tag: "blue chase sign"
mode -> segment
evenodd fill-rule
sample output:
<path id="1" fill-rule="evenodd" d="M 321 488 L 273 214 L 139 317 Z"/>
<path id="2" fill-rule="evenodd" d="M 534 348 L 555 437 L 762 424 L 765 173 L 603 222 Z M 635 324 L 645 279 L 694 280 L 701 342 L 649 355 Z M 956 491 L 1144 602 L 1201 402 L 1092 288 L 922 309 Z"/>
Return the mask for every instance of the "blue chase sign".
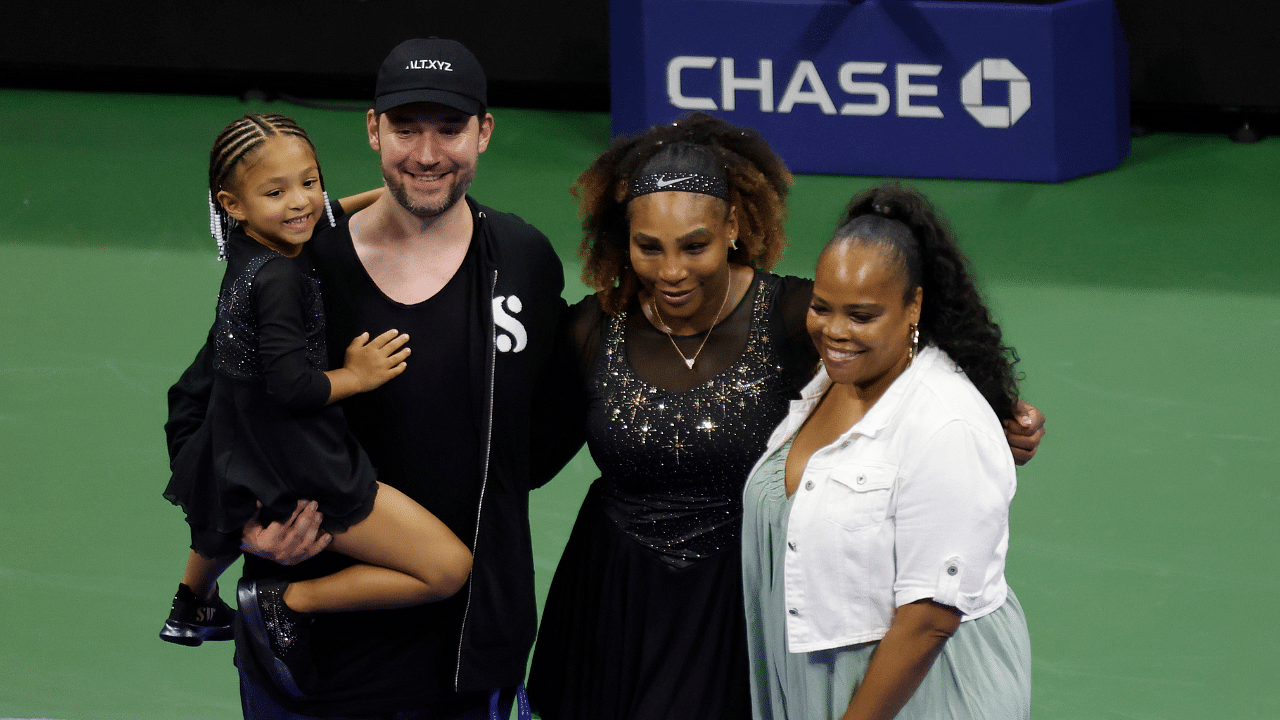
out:
<path id="1" fill-rule="evenodd" d="M 1128 51 L 1112 0 L 1073 0 L 1043 5 L 905 0 L 611 0 L 612 117 L 615 134 L 634 134 L 697 109 L 760 130 L 794 171 L 814 173 L 1054 181 L 1115 168 L 1129 152 Z"/>

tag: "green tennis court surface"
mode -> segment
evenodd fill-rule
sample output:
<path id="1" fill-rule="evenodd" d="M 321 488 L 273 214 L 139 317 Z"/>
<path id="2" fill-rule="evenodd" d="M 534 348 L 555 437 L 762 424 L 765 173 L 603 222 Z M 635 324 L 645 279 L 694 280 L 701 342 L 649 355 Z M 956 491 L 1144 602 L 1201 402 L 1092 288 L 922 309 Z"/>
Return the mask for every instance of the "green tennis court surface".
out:
<path id="1" fill-rule="evenodd" d="M 959 181 L 917 182 L 953 219 L 1022 363 L 1024 396 L 1047 412 L 1050 432 L 1039 457 L 1021 471 L 1007 572 L 1031 624 L 1035 669 L 1033 716 L 1039 720 L 1279 718 L 1280 619 L 1268 608 L 1280 591 L 1280 496 L 1274 479 L 1280 463 L 1280 352 L 1280 138 L 1245 147 L 1214 136 L 1157 135 L 1136 140 L 1131 158 L 1117 171 L 1057 185 Z M 87 719 L 239 718 L 239 703 L 228 643 L 185 649 L 157 639 L 186 555 L 186 529 L 179 512 L 160 497 L 168 472 L 162 430 L 165 391 L 192 358 L 209 324 L 221 273 L 209 234 L 204 190 L 209 146 L 220 127 L 247 111 L 281 112 L 294 117 L 314 136 L 332 195 L 345 195 L 380 183 L 375 155 L 365 145 L 362 114 L 202 97 L 75 94 L 0 90 L 0 672 L 0 716 Z M 607 115 L 498 109 L 494 136 L 472 193 L 484 203 L 522 215 L 551 237 L 565 263 L 570 301 L 582 297 L 571 181 L 609 141 Z M 807 275 L 844 201 L 879 179 L 806 176 L 795 181 L 784 273 Z M 594 467 L 584 453 L 531 501 L 540 598 L 544 594 Z"/>

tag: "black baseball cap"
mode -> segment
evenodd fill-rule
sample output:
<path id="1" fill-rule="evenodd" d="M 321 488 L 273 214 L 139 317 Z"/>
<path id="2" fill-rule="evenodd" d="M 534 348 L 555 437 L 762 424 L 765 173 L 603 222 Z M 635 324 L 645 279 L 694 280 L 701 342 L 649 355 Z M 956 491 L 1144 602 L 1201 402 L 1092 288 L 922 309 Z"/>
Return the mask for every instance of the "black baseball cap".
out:
<path id="1" fill-rule="evenodd" d="M 395 107 L 417 102 L 428 102 L 441 104 L 471 115 L 479 115 L 487 105 L 487 81 L 479 60 L 464 46 L 456 40 L 433 38 L 407 40 L 396 46 L 382 63 L 377 77 L 374 111 L 379 114 Z"/>

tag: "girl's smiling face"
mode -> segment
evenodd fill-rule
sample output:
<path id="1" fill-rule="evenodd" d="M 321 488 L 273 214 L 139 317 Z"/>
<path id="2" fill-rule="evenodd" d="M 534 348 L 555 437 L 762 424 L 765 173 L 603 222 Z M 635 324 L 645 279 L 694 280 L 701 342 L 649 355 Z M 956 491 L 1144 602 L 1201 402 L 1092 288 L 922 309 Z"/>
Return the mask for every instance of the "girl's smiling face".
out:
<path id="1" fill-rule="evenodd" d="M 248 235 L 261 244 L 286 256 L 294 257 L 311 237 L 316 224 L 324 209 L 324 200 L 317 159 L 309 144 L 301 138 L 290 135 L 276 135 L 268 138 L 234 170 L 229 187 L 220 191 L 217 198 L 229 215 L 237 220 Z"/>
<path id="2" fill-rule="evenodd" d="M 910 326 L 919 322 L 922 292 L 918 286 L 911 294 L 906 293 L 907 278 L 901 268 L 882 246 L 854 241 L 834 244 L 822 253 L 816 269 L 813 297 L 806 321 L 808 331 L 828 374 L 834 382 L 865 388 L 884 388 L 906 368 L 911 344 Z"/>

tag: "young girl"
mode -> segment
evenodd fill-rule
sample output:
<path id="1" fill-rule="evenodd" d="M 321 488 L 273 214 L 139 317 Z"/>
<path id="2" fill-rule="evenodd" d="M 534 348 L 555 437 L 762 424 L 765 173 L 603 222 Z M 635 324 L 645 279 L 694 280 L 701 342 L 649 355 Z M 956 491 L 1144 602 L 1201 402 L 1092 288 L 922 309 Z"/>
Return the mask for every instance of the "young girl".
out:
<path id="1" fill-rule="evenodd" d="M 344 367 L 326 371 L 324 314 L 317 280 L 299 254 L 322 218 L 333 223 L 314 148 L 306 133 L 287 117 L 249 115 L 227 126 L 214 144 L 210 166 L 211 226 L 228 262 L 219 297 L 213 337 L 215 379 L 204 424 L 179 452 L 165 497 L 184 508 L 192 534 L 192 552 L 162 639 L 188 645 L 230 637 L 231 610 L 217 597 L 216 578 L 238 557 L 242 527 L 257 515 L 264 523 L 291 517 L 300 498 L 313 498 L 320 507 L 333 549 L 363 562 L 326 577 L 297 582 L 241 581 L 237 598 L 255 651 L 283 691 L 302 698 L 311 678 L 305 620 L 310 613 L 399 608 L 446 599 L 461 589 L 471 571 L 471 552 L 439 519 L 395 489 L 377 482 L 372 464 L 349 432 L 335 401 L 379 387 L 404 371 L 408 337 L 393 330 L 371 339 L 365 332 L 347 347 Z M 359 205 L 371 198 L 356 196 Z"/>

